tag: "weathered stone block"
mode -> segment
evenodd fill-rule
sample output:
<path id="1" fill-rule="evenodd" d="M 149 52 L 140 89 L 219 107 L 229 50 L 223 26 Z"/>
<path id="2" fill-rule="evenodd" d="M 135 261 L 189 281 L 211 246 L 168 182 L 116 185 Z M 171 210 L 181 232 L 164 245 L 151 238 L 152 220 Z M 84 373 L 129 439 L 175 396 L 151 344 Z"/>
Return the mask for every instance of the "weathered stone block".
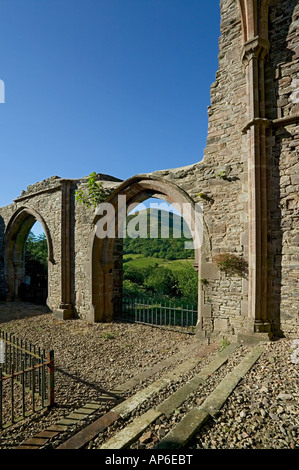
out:
<path id="1" fill-rule="evenodd" d="M 220 279 L 220 273 L 217 267 L 212 263 L 208 263 L 204 262 L 206 263 L 202 263 L 201 268 L 201 277 L 206 279 L 209 280 L 213 280 Z"/>
<path id="2" fill-rule="evenodd" d="M 226 332 L 228 329 L 228 319 L 219 318 L 215 318 L 214 321 L 214 331 L 217 332 Z"/>

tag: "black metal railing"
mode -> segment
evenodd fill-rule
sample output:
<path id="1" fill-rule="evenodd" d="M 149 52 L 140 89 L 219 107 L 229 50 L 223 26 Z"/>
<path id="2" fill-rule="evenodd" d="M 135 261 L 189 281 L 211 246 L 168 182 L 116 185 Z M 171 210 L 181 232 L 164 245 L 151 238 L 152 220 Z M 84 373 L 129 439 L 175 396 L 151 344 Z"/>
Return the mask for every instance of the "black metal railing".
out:
<path id="1" fill-rule="evenodd" d="M 47 352 L 26 341 L 20 340 L 11 334 L 0 330 L 0 430 L 29 416 L 33 413 L 42 409 L 47 406 L 50 407 L 54 404 L 54 350 Z"/>
<path id="2" fill-rule="evenodd" d="M 149 324 L 154 326 L 158 326 L 166 328 L 170 328 L 184 333 L 195 334 L 195 329 L 197 321 L 197 305 L 189 305 L 182 302 L 168 301 L 164 302 L 154 299 L 134 299 L 124 297 L 122 304 L 122 310 L 116 317 L 117 319 L 139 323 Z"/>

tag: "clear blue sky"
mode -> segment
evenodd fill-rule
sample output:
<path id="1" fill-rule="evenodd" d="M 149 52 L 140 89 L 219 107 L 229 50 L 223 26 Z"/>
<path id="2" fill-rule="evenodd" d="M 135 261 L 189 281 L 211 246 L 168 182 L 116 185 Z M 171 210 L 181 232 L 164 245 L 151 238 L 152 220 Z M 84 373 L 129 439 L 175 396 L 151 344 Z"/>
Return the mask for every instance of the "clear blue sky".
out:
<path id="1" fill-rule="evenodd" d="M 0 121 L 1 129 L 0 148 L 1 164 L 0 207 L 9 204 L 29 185 L 54 175 L 69 178 L 78 178 L 89 175 L 93 171 L 105 173 L 125 179 L 136 174 L 191 164 L 201 160 L 207 137 L 207 107 L 210 102 L 210 86 L 214 80 L 218 64 L 218 45 L 220 21 L 219 0 L 0 0 L 0 35 L 1 41 L 0 66 L 0 78 L 5 84 L 5 103 L 0 105 Z"/>

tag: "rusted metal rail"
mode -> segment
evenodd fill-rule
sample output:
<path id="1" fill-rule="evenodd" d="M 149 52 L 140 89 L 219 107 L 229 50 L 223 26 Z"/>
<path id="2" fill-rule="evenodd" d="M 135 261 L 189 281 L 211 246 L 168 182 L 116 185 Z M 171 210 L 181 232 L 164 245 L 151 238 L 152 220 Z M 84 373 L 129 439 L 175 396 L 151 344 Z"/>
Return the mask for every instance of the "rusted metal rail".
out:
<path id="1" fill-rule="evenodd" d="M 0 330 L 0 429 L 6 428 L 11 425 L 27 417 L 33 413 L 45 407 L 51 407 L 54 403 L 54 350 L 47 352 L 26 341 L 20 340 L 12 335 Z"/>

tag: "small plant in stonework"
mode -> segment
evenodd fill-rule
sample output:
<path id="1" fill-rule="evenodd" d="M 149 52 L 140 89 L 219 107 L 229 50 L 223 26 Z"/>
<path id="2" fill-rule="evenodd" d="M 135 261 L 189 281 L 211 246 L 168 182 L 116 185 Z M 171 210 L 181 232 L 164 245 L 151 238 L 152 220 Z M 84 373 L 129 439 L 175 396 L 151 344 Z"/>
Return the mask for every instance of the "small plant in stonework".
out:
<path id="1" fill-rule="evenodd" d="M 209 281 L 205 278 L 201 278 L 200 281 L 203 286 L 204 284 L 204 286 L 209 284 Z"/>
<path id="2" fill-rule="evenodd" d="M 209 196 L 207 194 L 203 193 L 199 192 L 201 193 L 197 193 L 197 196 L 201 199 L 202 199 L 208 202 L 213 202 L 213 199 Z"/>
<path id="3" fill-rule="evenodd" d="M 238 275 L 242 277 L 246 276 L 248 268 L 247 262 L 242 258 L 230 253 L 221 253 L 214 256 L 214 260 L 219 270 L 227 274 L 232 275 Z"/>
<path id="4" fill-rule="evenodd" d="M 215 176 L 218 178 L 226 179 L 225 178 L 227 177 L 226 172 L 227 171 L 221 171 Z"/>
<path id="5" fill-rule="evenodd" d="M 228 338 L 224 338 L 221 340 L 220 349 L 219 351 L 222 351 L 231 344 L 230 343 L 227 339 Z"/>
<path id="6" fill-rule="evenodd" d="M 78 203 L 86 205 L 89 208 L 95 208 L 108 197 L 109 191 L 104 189 L 101 182 L 96 181 L 96 176 L 97 178 L 96 172 L 92 172 L 89 176 L 88 183 L 88 195 L 86 195 L 83 189 L 80 189 L 75 192 L 75 196 Z"/>

